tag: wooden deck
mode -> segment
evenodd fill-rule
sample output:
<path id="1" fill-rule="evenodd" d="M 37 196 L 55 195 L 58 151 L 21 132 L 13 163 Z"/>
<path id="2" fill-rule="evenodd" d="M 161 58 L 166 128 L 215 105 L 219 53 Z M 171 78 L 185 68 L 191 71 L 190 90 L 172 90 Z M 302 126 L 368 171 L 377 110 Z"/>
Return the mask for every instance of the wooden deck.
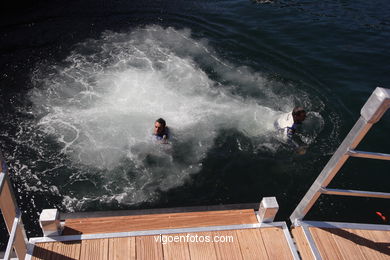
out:
<path id="1" fill-rule="evenodd" d="M 334 260 L 343 259 L 349 259 L 353 260 L 360 259 L 390 259 L 390 231 L 386 231 L 358 229 L 344 229 L 328 228 L 308 227 L 311 234 L 322 259 L 330 259 Z M 295 240 L 299 251 L 303 260 L 308 259 L 314 259 L 314 257 L 309 246 L 309 244 L 303 232 L 302 227 L 295 227 L 292 231 Z"/>
<path id="2" fill-rule="evenodd" d="M 210 211 L 198 212 L 180 213 L 158 214 L 128 216 L 112 217 L 92 218 L 70 219 L 65 221 L 65 225 L 63 235 L 89 234 L 106 233 L 125 232 L 129 231 L 150 230 L 178 228 L 226 225 L 249 224 L 258 223 L 258 222 L 253 209 L 246 209 L 244 210 L 232 210 Z"/>
<path id="3" fill-rule="evenodd" d="M 203 259 L 212 260 L 222 259 L 226 260 L 231 259 L 293 259 L 292 255 L 282 229 L 278 227 L 267 228 L 236 230 L 173 234 L 169 236 L 182 236 L 182 242 L 164 243 L 158 240 L 162 235 L 152 236 L 144 236 L 100 239 L 64 242 L 37 243 L 34 250 L 33 259 L 59 259 L 63 260 L 78 259 L 112 259 L 119 260 L 138 259 L 147 260 L 170 259 L 174 260 L 183 259 L 199 260 Z M 203 236 L 212 239 L 223 236 L 231 240 L 227 242 L 198 242 L 184 241 L 187 234 L 193 238 Z"/>
<path id="4" fill-rule="evenodd" d="M 66 220 L 66 235 L 77 235 L 69 238 L 80 240 L 63 242 L 58 241 L 36 242 L 31 259 L 56 259 L 60 260 L 83 259 L 112 259 L 116 260 L 125 259 L 140 259 L 144 260 L 169 259 L 213 260 L 222 259 L 294 259 L 294 252 L 297 260 L 298 256 L 290 247 L 294 248 L 290 237 L 285 234 L 289 232 L 283 229 L 283 224 L 277 224 L 260 227 L 253 209 L 245 210 L 231 210 L 143 215 L 112 217 L 74 219 Z M 320 228 L 312 225 L 306 227 L 315 243 L 321 258 L 334 260 L 343 259 L 390 259 L 390 230 L 386 231 L 373 230 L 371 225 L 369 229 L 331 228 Z M 292 233 L 301 259 L 315 259 L 302 226 L 293 228 Z M 181 230 L 188 233 L 160 235 L 162 229 L 199 228 L 195 229 Z M 223 226 L 230 230 L 220 230 L 214 226 Z M 221 237 L 226 241 L 215 241 Z M 149 230 L 148 235 L 140 232 Z M 210 229 L 205 231 L 205 226 Z M 249 226 L 244 224 L 256 224 Z M 240 227 L 230 225 L 242 225 Z"/>
<path id="5" fill-rule="evenodd" d="M 185 233 L 164 235 L 117 237 L 66 242 L 55 242 L 35 243 L 32 259 L 59 259 L 63 260 L 78 259 L 140 259 L 144 260 L 169 259 L 187 259 L 196 260 L 205 259 L 209 260 L 218 259 L 293 259 L 293 255 L 290 249 L 282 227 L 258 228 Z M 220 226 L 258 223 L 253 209 L 246 210 L 233 210 L 145 215 L 121 217 L 116 217 L 81 219 L 66 220 L 66 234 L 93 234 L 132 231 L 195 227 Z M 163 242 L 169 235 L 173 240 L 176 235 L 178 242 Z M 229 241 L 214 241 L 218 238 L 222 238 Z"/>

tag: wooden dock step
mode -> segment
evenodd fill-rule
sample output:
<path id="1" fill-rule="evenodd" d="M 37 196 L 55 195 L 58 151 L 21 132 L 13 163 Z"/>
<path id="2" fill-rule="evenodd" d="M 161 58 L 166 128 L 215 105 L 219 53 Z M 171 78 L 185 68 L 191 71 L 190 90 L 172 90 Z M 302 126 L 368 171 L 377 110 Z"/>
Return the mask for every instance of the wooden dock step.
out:
<path id="1" fill-rule="evenodd" d="M 59 242 L 37 243 L 34 250 L 32 260 L 43 259 L 56 259 L 60 260 L 81 259 L 124 260 L 171 260 L 184 259 L 199 260 L 227 260 L 231 259 L 240 260 L 263 259 L 294 259 L 284 233 L 282 227 L 268 227 L 260 228 L 235 230 L 217 231 L 199 232 L 176 234 L 169 234 L 172 236 L 185 236 L 189 235 L 193 237 L 207 236 L 211 238 L 211 242 L 199 242 L 183 241 L 167 243 L 158 240 L 162 235 L 150 236 L 144 236 L 113 238 L 108 238 L 68 242 Z M 217 237 L 231 238 L 227 241 L 221 242 L 212 241 Z"/>
<path id="2" fill-rule="evenodd" d="M 354 229 L 340 228 L 330 228 L 308 227 L 309 231 L 315 243 L 319 253 L 323 259 L 330 259 L 334 260 L 341 259 L 390 259 L 390 231 L 380 230 Z M 310 248 L 309 243 L 304 234 L 302 227 L 295 227 L 292 231 L 295 240 L 299 251 L 303 260 L 310 259 L 315 259 Z"/>
<path id="3" fill-rule="evenodd" d="M 233 210 L 211 211 L 197 212 L 175 213 L 159 214 L 139 215 L 110 217 L 90 218 L 70 219 L 66 220 L 63 235 L 93 234 L 102 233 L 110 233 L 134 231 L 147 230 L 167 229 L 174 228 L 197 227 L 227 225 L 247 224 L 258 223 L 255 213 L 253 209 L 245 209 L 243 210 Z"/>

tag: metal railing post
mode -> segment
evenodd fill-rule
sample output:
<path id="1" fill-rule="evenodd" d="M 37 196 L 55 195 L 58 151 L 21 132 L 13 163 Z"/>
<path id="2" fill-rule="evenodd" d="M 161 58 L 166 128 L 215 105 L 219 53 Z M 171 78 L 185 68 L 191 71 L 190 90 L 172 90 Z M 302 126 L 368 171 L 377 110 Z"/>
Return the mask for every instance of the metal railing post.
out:
<path id="1" fill-rule="evenodd" d="M 369 130 L 371 126 L 380 120 L 380 119 L 390 106 L 390 89 L 376 88 L 361 110 L 361 116 L 342 143 L 331 158 L 322 171 L 298 205 L 290 217 L 290 219 L 293 224 L 298 220 L 302 220 L 328 185 L 341 168 L 357 146 Z M 377 155 L 378 159 L 383 159 L 387 158 L 387 155 L 383 154 Z M 367 158 L 373 158 L 373 155 L 368 155 Z"/>

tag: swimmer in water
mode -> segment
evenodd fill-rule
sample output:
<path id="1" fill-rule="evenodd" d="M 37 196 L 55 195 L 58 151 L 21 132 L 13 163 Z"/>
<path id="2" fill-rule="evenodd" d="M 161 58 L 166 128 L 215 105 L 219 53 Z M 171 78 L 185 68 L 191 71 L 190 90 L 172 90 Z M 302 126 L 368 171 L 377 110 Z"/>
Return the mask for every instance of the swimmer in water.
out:
<path id="1" fill-rule="evenodd" d="M 167 125 L 166 127 L 166 122 L 164 119 L 160 118 L 155 121 L 155 123 L 153 133 L 153 134 L 156 139 L 157 140 L 162 141 L 160 142 L 166 144 L 168 143 L 169 133 L 169 129 Z"/>
<path id="2" fill-rule="evenodd" d="M 305 154 L 307 146 L 296 134 L 303 122 L 306 118 L 306 112 L 303 107 L 294 107 L 293 112 L 284 114 L 275 122 L 275 125 L 278 130 L 282 132 L 283 136 L 287 139 L 288 143 L 290 143 L 296 147 L 298 154 Z"/>

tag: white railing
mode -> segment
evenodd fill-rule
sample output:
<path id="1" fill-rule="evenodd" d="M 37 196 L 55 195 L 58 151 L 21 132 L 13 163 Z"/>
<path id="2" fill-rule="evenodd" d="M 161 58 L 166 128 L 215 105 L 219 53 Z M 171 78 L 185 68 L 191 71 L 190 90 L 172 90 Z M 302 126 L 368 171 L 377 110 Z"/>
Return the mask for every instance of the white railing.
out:
<path id="1" fill-rule="evenodd" d="M 336 189 L 326 188 L 349 157 L 357 157 L 373 159 L 390 160 L 390 154 L 377 153 L 360 151 L 355 150 L 355 149 L 373 125 L 379 121 L 383 115 L 390 107 L 390 89 L 380 88 L 376 88 L 361 110 L 361 116 L 324 168 L 294 211 L 290 217 L 291 222 L 294 224 L 303 219 L 308 212 L 317 200 L 321 194 L 368 197 L 383 198 L 390 199 L 390 193 L 352 190 Z"/>
<path id="2" fill-rule="evenodd" d="M 17 206 L 16 201 L 9 178 L 7 172 L 5 163 L 0 152 L 0 207 L 9 235 L 9 239 L 5 254 L 3 259 L 6 260 L 10 259 L 13 249 L 15 250 L 18 259 L 25 259 L 27 248 L 28 243 L 24 227 L 21 218 L 21 212 Z"/>

